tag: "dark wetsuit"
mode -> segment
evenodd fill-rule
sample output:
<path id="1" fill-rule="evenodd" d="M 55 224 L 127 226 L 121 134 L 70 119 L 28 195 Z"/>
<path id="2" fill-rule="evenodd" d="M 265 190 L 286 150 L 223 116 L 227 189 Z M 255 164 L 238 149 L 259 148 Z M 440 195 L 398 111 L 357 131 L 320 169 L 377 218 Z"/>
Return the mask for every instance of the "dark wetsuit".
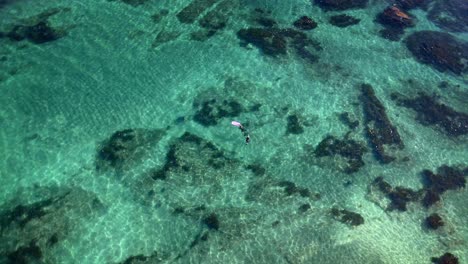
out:
<path id="1" fill-rule="evenodd" d="M 244 135 L 246 144 L 249 144 L 250 142 L 250 137 L 248 131 L 241 125 L 240 124 L 239 128 L 243 134 Z"/>

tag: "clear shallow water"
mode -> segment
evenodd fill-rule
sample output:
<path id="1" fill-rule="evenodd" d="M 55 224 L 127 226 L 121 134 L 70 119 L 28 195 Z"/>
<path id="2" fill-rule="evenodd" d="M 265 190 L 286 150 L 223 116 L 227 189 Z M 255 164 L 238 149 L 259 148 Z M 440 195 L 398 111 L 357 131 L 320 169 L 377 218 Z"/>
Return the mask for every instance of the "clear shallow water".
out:
<path id="1" fill-rule="evenodd" d="M 136 6 L 120 1 L 24 1 L 1 5 L 1 32 L 8 32 L 15 25 L 35 25 L 39 14 L 49 9 L 48 23 L 52 28 L 68 32 L 57 40 L 36 44 L 31 40 L 15 41 L 7 37 L 0 38 L 0 90 L 0 170 L 2 241 L 0 247 L 2 262 L 51 263 L 234 263 L 430 263 L 432 258 L 451 252 L 462 263 L 467 260 L 467 193 L 463 187 L 443 192 L 441 201 L 427 208 L 421 205 L 426 185 L 421 174 L 424 169 L 434 171 L 445 164 L 463 170 L 467 165 L 467 135 L 451 136 L 435 125 L 423 125 L 415 120 L 416 112 L 392 100 L 392 93 L 400 93 L 412 99 L 423 91 L 459 112 L 468 113 L 466 72 L 459 75 L 419 63 L 402 41 L 390 41 L 379 36 L 382 26 L 373 20 L 388 4 L 371 2 L 365 9 L 325 12 L 308 1 L 217 1 L 190 24 L 181 23 L 177 15 L 190 1 L 159 2 L 149 1 Z M 289 28 L 302 14 L 313 18 L 319 26 L 304 33 L 321 47 L 309 50 L 320 58 L 314 64 L 300 57 L 290 45 L 284 55 L 268 56 L 253 44 L 242 45 L 236 33 L 245 28 L 264 28 L 255 21 L 263 16 L 275 20 L 278 28 Z M 376 159 L 367 132 L 363 107 L 362 82 L 371 85 L 391 124 L 396 127 L 404 144 L 404 149 L 388 150 L 397 160 L 384 165 Z M 338 154 L 322 157 L 313 152 L 328 134 L 342 140 L 354 140 L 368 149 L 361 157 L 365 165 L 352 174 L 344 173 L 349 161 Z M 403 210 L 388 210 L 389 198 L 373 188 L 372 181 L 380 175 L 392 186 L 402 186 L 423 192 Z M 204 14 L 226 5 L 219 13 L 229 18 L 225 26 L 210 37 L 206 35 L 198 24 Z M 417 22 L 414 27 L 405 29 L 404 38 L 414 32 L 424 30 L 444 31 L 426 18 L 426 10 L 410 10 Z M 335 27 L 328 22 L 329 16 L 344 13 L 360 18 L 359 24 L 343 28 Z M 358 213 L 365 221 L 361 224 L 342 223 L 332 208 Z M 446 224 L 435 231 L 426 227 L 424 218 L 437 212 Z M 240 120 L 250 132 L 251 144 L 245 145 L 243 135 L 230 124 L 231 120 Z M 339 117 L 344 111 L 360 125 L 351 130 Z M 466 41 L 466 33 L 452 32 L 460 41 Z M 287 122 L 297 116 L 299 129 Z"/>

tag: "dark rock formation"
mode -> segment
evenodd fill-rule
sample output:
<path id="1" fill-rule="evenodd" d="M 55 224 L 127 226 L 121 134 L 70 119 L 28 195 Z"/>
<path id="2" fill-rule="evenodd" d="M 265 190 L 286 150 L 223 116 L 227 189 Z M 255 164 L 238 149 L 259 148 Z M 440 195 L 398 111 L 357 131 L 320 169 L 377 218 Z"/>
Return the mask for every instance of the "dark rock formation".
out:
<path id="1" fill-rule="evenodd" d="M 412 34 L 406 38 L 405 43 L 407 47 L 418 61 L 424 64 L 428 64 L 441 72 L 450 71 L 455 74 L 460 75 L 465 72 L 466 72 L 468 64 L 466 61 L 468 60 L 468 43 L 463 43 L 448 33 L 432 31 L 419 31 Z"/>
<path id="2" fill-rule="evenodd" d="M 293 23 L 294 27 L 295 27 L 302 30 L 311 30 L 317 27 L 317 23 L 312 19 L 306 16 L 303 16 L 301 17 Z"/>
<path id="3" fill-rule="evenodd" d="M 410 27 L 414 26 L 414 22 L 410 15 L 396 6 L 389 6 L 382 12 L 377 15 L 377 21 L 383 25 L 387 27 L 394 27 L 401 28 Z"/>
<path id="4" fill-rule="evenodd" d="M 298 209 L 299 212 L 301 213 L 305 213 L 307 211 L 311 208 L 310 204 L 306 203 L 307 204 L 302 204 Z"/>
<path id="5" fill-rule="evenodd" d="M 375 179 L 374 180 L 372 184 L 378 188 L 378 190 L 387 195 L 388 195 L 392 192 L 393 188 L 392 187 L 389 183 L 384 180 L 382 176 L 380 176 Z"/>
<path id="6" fill-rule="evenodd" d="M 248 201 L 262 202 L 272 204 L 278 204 L 278 205 L 291 200 L 292 199 L 296 199 L 302 201 L 305 201 L 301 198 L 307 198 L 315 201 L 321 198 L 319 193 L 315 193 L 311 192 L 308 188 L 299 186 L 292 182 L 288 180 L 276 181 L 264 177 L 249 186 L 247 194 L 245 198 L 247 202 Z"/>
<path id="7" fill-rule="evenodd" d="M 331 213 L 334 219 L 341 222 L 352 226 L 356 226 L 360 225 L 364 223 L 364 219 L 360 214 L 343 209 L 333 208 L 332 207 L 331 212 Z"/>
<path id="8" fill-rule="evenodd" d="M 288 181 L 280 181 L 277 185 L 281 187 L 284 187 L 284 191 L 287 196 L 292 196 L 290 195 L 298 194 L 303 197 L 313 198 L 311 197 L 313 197 L 309 189 L 296 186 L 296 184 L 292 182 Z"/>
<path id="9" fill-rule="evenodd" d="M 400 7 L 406 10 L 407 10 L 422 6 L 428 1 L 424 0 L 396 0 L 396 4 Z"/>
<path id="10" fill-rule="evenodd" d="M 260 25 L 264 27 L 271 28 L 276 26 L 277 24 L 278 23 L 274 20 L 270 18 L 264 17 L 260 17 L 255 20 L 255 21 Z"/>
<path id="11" fill-rule="evenodd" d="M 149 1 L 150 0 L 119 0 L 124 3 L 132 6 L 135 7 L 142 5 Z M 115 0 L 109 0 L 107 1 L 112 2 L 117 1 Z"/>
<path id="12" fill-rule="evenodd" d="M 428 19 L 433 22 L 441 28 L 448 31 L 457 32 L 468 32 L 468 3 L 464 0 L 436 0 L 432 7 L 428 13 Z"/>
<path id="13" fill-rule="evenodd" d="M 404 33 L 405 28 L 414 26 L 414 22 L 412 17 L 407 13 L 396 6 L 388 7 L 382 12 L 377 15 L 376 21 L 381 24 L 386 28 L 379 32 L 381 36 L 392 41 L 397 41 L 401 39 L 401 37 Z"/>
<path id="14" fill-rule="evenodd" d="M 425 170 L 422 172 L 423 178 L 423 182 L 425 187 L 434 191 L 441 194 L 449 190 L 455 190 L 467 187 L 466 186 L 466 180 L 464 176 L 462 171 L 452 167 L 446 166 L 448 165 L 444 165 L 438 168 L 438 172 L 439 173 L 435 174 L 429 170 Z"/>
<path id="15" fill-rule="evenodd" d="M 422 200 L 422 205 L 427 208 L 440 201 L 440 194 L 433 190 L 428 189 L 430 190 L 427 190 Z"/>
<path id="16" fill-rule="evenodd" d="M 299 120 L 299 117 L 295 114 L 293 115 L 289 115 L 287 118 L 287 127 L 286 134 L 302 134 L 304 131 L 304 129 Z"/>
<path id="17" fill-rule="evenodd" d="M 162 19 L 169 14 L 169 10 L 165 9 L 162 9 L 155 13 L 151 16 L 151 20 L 155 23 L 157 23 L 161 22 Z"/>
<path id="18" fill-rule="evenodd" d="M 105 213 L 105 208 L 96 195 L 78 188 L 36 187 L 18 193 L 17 197 L 5 202 L 0 213 L 0 232 L 3 236 L 0 240 L 0 262 L 5 263 L 49 263 L 52 261 L 44 258 L 50 254 L 49 250 L 58 243 L 65 239 L 70 232 L 80 226 L 81 221 L 90 220 L 94 219 L 88 219 Z M 33 202 L 29 202 L 23 197 L 30 197 L 43 198 Z"/>
<path id="19" fill-rule="evenodd" d="M 387 27 L 379 31 L 379 35 L 384 38 L 391 41 L 400 41 L 401 38 L 404 33 L 404 29 L 403 28 L 395 27 Z"/>
<path id="20" fill-rule="evenodd" d="M 100 170 L 112 168 L 115 169 L 125 169 L 129 165 L 142 157 L 150 146 L 158 142 L 165 132 L 161 130 L 130 129 L 129 129 L 117 131 L 107 140 L 101 144 L 98 150 L 96 158 L 96 169 Z"/>
<path id="21" fill-rule="evenodd" d="M 414 191 L 411 189 L 399 186 L 396 186 L 388 195 L 389 200 L 390 198 L 391 203 L 389 208 L 387 209 L 393 210 L 406 211 L 407 209 L 407 203 L 409 202 L 413 202 L 418 201 L 421 195 L 421 191 Z"/>
<path id="22" fill-rule="evenodd" d="M 344 14 L 340 14 L 342 15 L 335 15 L 330 17 L 329 21 L 332 25 L 343 28 L 346 27 L 357 24 L 360 22 L 360 19 Z"/>
<path id="23" fill-rule="evenodd" d="M 214 99 L 203 101 L 201 105 L 197 102 L 194 103 L 194 108 L 198 108 L 193 118 L 196 122 L 204 126 L 212 126 L 217 125 L 220 119 L 227 117 L 235 117 L 239 115 L 244 111 L 244 107 L 240 103 L 233 99 L 226 99 L 222 100 Z"/>
<path id="24" fill-rule="evenodd" d="M 1 220 L 0 225 L 3 229 L 7 227 L 14 223 L 15 223 L 21 228 L 22 228 L 33 219 L 39 219 L 48 213 L 49 208 L 55 200 L 52 199 L 49 199 L 26 205 L 18 205 L 11 210 L 6 212 L 1 216 Z"/>
<path id="25" fill-rule="evenodd" d="M 327 136 L 319 143 L 315 149 L 314 153 L 316 157 L 334 156 L 337 155 L 341 156 L 347 160 L 347 167 L 343 170 L 347 173 L 353 173 L 358 171 L 361 167 L 365 165 L 361 157 L 368 151 L 364 144 L 351 139 L 345 139 L 341 140 L 336 138 L 333 136 Z"/>
<path id="26" fill-rule="evenodd" d="M 345 113 L 341 113 L 339 116 L 340 121 L 344 123 L 346 125 L 351 129 L 353 130 L 359 126 L 359 121 L 353 118 L 351 118 L 349 113 L 347 112 L 343 112 Z"/>
<path id="27" fill-rule="evenodd" d="M 4 35 L 12 40 L 17 41 L 28 40 L 36 44 L 40 44 L 56 40 L 62 37 L 63 34 L 50 27 L 48 21 L 41 21 L 36 24 L 31 26 L 17 25 L 12 28 L 10 32 L 9 32 Z"/>
<path id="28" fill-rule="evenodd" d="M 242 29 L 237 32 L 237 36 L 245 43 L 243 45 L 250 43 L 260 49 L 264 54 L 275 57 L 277 56 L 287 54 L 288 43 L 293 48 L 300 57 L 311 63 L 317 62 L 318 57 L 314 54 L 313 54 L 309 47 L 313 48 L 317 51 L 321 50 L 320 44 L 310 39 L 302 32 L 292 29 L 264 28 L 249 28 L 247 29 Z"/>
<path id="29" fill-rule="evenodd" d="M 209 30 L 213 30 L 215 31 L 223 29 L 227 24 L 231 13 L 232 11 L 231 1 L 224 1 L 220 3 L 214 9 L 210 11 L 199 20 L 199 22 L 200 26 Z"/>
<path id="30" fill-rule="evenodd" d="M 461 188 L 465 188 L 466 184 L 465 174 L 462 170 L 444 165 L 439 167 L 436 174 L 435 174 L 429 170 L 425 170 L 422 172 L 423 182 L 426 193 L 422 201 L 422 202 L 425 207 L 429 207 L 436 203 L 440 200 L 440 195 L 449 190 L 456 190 Z"/>
<path id="31" fill-rule="evenodd" d="M 372 87 L 368 84 L 362 84 L 361 87 L 362 94 L 361 98 L 363 105 L 364 115 L 366 130 L 366 135 L 368 138 L 375 154 L 376 158 L 383 164 L 393 161 L 396 158 L 387 155 L 384 147 L 393 145 L 403 149 L 404 146 L 396 127 L 392 125 L 386 114 L 385 108 L 376 96 Z"/>
<path id="32" fill-rule="evenodd" d="M 250 170 L 256 176 L 262 176 L 264 175 L 266 171 L 264 167 L 259 164 L 254 163 L 246 166 L 246 169 Z"/>
<path id="33" fill-rule="evenodd" d="M 425 219 L 425 223 L 426 227 L 427 227 L 431 229 L 435 229 L 433 230 L 440 228 L 438 227 L 444 226 L 444 223 L 441 217 L 437 213 L 433 213 Z"/>
<path id="34" fill-rule="evenodd" d="M 40 261 L 43 256 L 41 249 L 37 246 L 35 241 L 31 241 L 28 245 L 22 246 L 21 246 L 17 249 L 14 251 L 7 254 L 7 258 L 8 260 L 7 264 L 20 264 L 35 263 L 40 262 Z"/>
<path id="35" fill-rule="evenodd" d="M 330 11 L 343 10 L 358 8 L 364 8 L 367 6 L 368 0 L 314 0 L 314 3 L 320 7 L 322 9 L 326 11 Z"/>
<path id="36" fill-rule="evenodd" d="M 191 176 L 195 178 L 203 174 L 208 177 L 207 168 L 211 168 L 217 170 L 224 168 L 228 164 L 233 162 L 225 156 L 224 153 L 211 143 L 193 134 L 186 132 L 172 144 L 170 146 L 166 156 L 166 161 L 162 168 L 158 169 L 154 169 L 150 171 L 150 177 L 154 180 L 166 180 L 170 173 L 178 173 L 185 174 L 190 171 Z M 200 157 L 203 157 L 202 162 Z"/>
<path id="37" fill-rule="evenodd" d="M 211 213 L 211 214 L 207 216 L 203 219 L 203 223 L 210 229 L 215 230 L 219 230 L 220 224 L 219 220 L 216 214 L 215 213 Z"/>
<path id="38" fill-rule="evenodd" d="M 445 254 L 437 258 L 435 257 L 431 258 L 431 261 L 435 264 L 458 264 L 459 262 L 459 261 L 457 257 L 450 253 L 445 253 Z"/>
<path id="39" fill-rule="evenodd" d="M 468 134 L 468 114 L 456 111 L 450 107 L 443 103 L 439 103 L 434 97 L 421 93 L 418 96 L 412 99 L 407 99 L 397 94 L 392 94 L 392 99 L 397 101 L 398 105 L 412 109 L 417 113 L 416 120 L 423 125 L 428 126 L 436 126 L 444 131 L 449 136 L 456 137 Z"/>
<path id="40" fill-rule="evenodd" d="M 131 256 L 124 260 L 121 264 L 129 264 L 146 263 L 148 261 L 149 257 L 141 254 L 138 254 L 140 255 Z"/>
<path id="41" fill-rule="evenodd" d="M 410 202 L 414 202 L 419 201 L 424 191 L 425 190 L 421 190 L 415 191 L 411 189 L 404 187 L 400 186 L 392 187 L 389 183 L 384 180 L 382 176 L 378 176 L 371 184 L 371 190 L 377 190 L 384 194 L 390 201 L 390 203 L 386 209 L 392 211 L 392 210 L 405 211 L 407 210 L 407 204 Z"/>
<path id="42" fill-rule="evenodd" d="M 215 4 L 218 0 L 193 0 L 189 5 L 184 8 L 176 15 L 178 19 L 181 23 L 190 24 L 196 21 L 197 18 L 206 10 Z"/>
<path id="43" fill-rule="evenodd" d="M 247 43 L 251 43 L 260 49 L 264 53 L 267 55 L 274 56 L 286 54 L 287 44 L 285 37 L 280 34 L 275 30 L 271 29 L 254 28 L 242 29 L 236 33 L 239 38 Z"/>
<path id="44" fill-rule="evenodd" d="M 23 20 L 22 20 L 21 24 L 14 25 L 10 25 L 7 32 L 0 32 L 0 38 L 4 37 L 8 38 L 13 41 L 20 41 L 27 40 L 35 44 L 41 44 L 49 42 L 54 41 L 63 37 L 66 35 L 66 31 L 62 29 L 56 29 L 51 27 L 48 21 L 49 17 L 53 16 L 61 12 L 66 12 L 71 10 L 68 8 L 52 8 L 44 11 L 36 15 Z"/>
<path id="45" fill-rule="evenodd" d="M 17 1 L 18 0 L 0 0 L 0 9 L 3 8 L 9 4 L 10 4 Z"/>

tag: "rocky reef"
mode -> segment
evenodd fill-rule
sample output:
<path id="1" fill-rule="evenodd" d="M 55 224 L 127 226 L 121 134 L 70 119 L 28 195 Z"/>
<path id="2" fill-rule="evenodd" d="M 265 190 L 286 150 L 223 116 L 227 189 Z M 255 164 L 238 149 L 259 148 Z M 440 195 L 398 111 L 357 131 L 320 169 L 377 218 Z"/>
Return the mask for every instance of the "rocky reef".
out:
<path id="1" fill-rule="evenodd" d="M 385 147 L 395 146 L 401 149 L 404 145 L 401 139 L 397 129 L 390 121 L 387 115 L 384 107 L 380 101 L 376 96 L 372 86 L 368 84 L 361 84 L 361 98 L 363 106 L 365 128 L 367 137 L 369 140 L 376 158 L 383 164 L 393 161 L 395 158 L 387 154 Z"/>
<path id="2" fill-rule="evenodd" d="M 110 138 L 101 143 L 98 148 L 96 158 L 96 171 L 103 171 L 111 169 L 123 170 L 127 169 L 146 154 L 149 148 L 155 144 L 164 136 L 165 132 L 162 130 L 136 129 L 127 129 L 118 131 L 112 134 Z"/>
<path id="3" fill-rule="evenodd" d="M 347 224 L 351 226 L 356 226 L 364 224 L 364 219 L 360 214 L 344 209 L 332 208 L 331 211 L 330 211 L 334 219 L 345 224 Z"/>
<path id="4" fill-rule="evenodd" d="M 336 11 L 352 9 L 360 8 L 364 8 L 368 5 L 368 0 L 314 0 L 314 3 L 320 7 L 322 9 L 326 11 Z"/>
<path id="5" fill-rule="evenodd" d="M 334 25 L 334 26 L 343 28 L 346 27 L 358 24 L 360 21 L 360 19 L 358 19 L 352 16 L 344 14 L 339 14 L 341 15 L 335 15 L 330 17 L 329 20 L 330 24 Z"/>
<path id="6" fill-rule="evenodd" d="M 427 16 L 429 20 L 430 20 L 444 30 L 455 32 L 468 32 L 468 3 L 464 0 L 436 0 L 432 5 L 429 11 Z"/>
<path id="7" fill-rule="evenodd" d="M 264 28 L 248 28 L 239 30 L 237 33 L 238 38 L 242 41 L 241 45 L 245 46 L 250 43 L 258 48 L 266 55 L 274 57 L 287 54 L 288 48 L 289 46 L 295 51 L 297 55 L 310 63 L 315 63 L 318 59 L 318 55 L 314 54 L 314 51 L 319 51 L 322 49 L 319 44 L 319 43 L 308 38 L 306 34 L 300 31 L 294 29 Z"/>
<path id="8" fill-rule="evenodd" d="M 466 72 L 467 68 L 468 54 L 468 44 L 461 41 L 449 34 L 444 32 L 430 31 L 418 31 L 406 37 L 405 42 L 406 46 L 418 62 L 429 65 L 442 72 L 449 71 L 457 75 L 460 75 Z"/>
<path id="9" fill-rule="evenodd" d="M 406 98 L 398 94 L 392 94 L 392 99 L 396 101 L 399 106 L 410 108 L 416 112 L 416 120 L 422 125 L 435 127 L 443 131 L 447 136 L 456 137 L 468 134 L 468 114 L 454 110 L 454 109 L 447 105 L 438 101 L 434 96 L 430 96 L 421 92 L 416 98 Z"/>
<path id="10" fill-rule="evenodd" d="M 50 22 L 48 21 L 49 17 L 56 15 L 62 12 L 68 12 L 71 10 L 67 8 L 51 8 L 43 12 L 31 17 L 22 20 L 17 24 L 7 26 L 8 30 L 5 32 L 0 32 L 0 38 L 2 37 L 10 39 L 12 41 L 21 41 L 26 40 L 32 43 L 37 44 L 42 44 L 54 41 L 66 36 L 67 32 L 65 28 L 56 28 L 52 27 Z"/>
<path id="11" fill-rule="evenodd" d="M 9 264 L 26 263 L 53 263 L 50 252 L 52 248 L 66 239 L 70 232 L 79 227 L 80 222 L 76 219 L 93 218 L 106 212 L 106 208 L 95 194 L 79 188 L 55 187 L 35 187 L 32 189 L 28 190 L 28 196 L 32 193 L 36 196 L 41 198 L 34 201 L 28 202 L 20 196 L 2 205 L 0 212 L 0 230 L 2 237 L 0 244 L 0 262 Z"/>
<path id="12" fill-rule="evenodd" d="M 314 151 L 315 157 L 329 157 L 340 156 L 346 160 L 346 166 L 344 166 L 343 171 L 349 174 L 357 172 L 359 169 L 365 165 L 362 159 L 363 155 L 368 151 L 363 142 L 359 142 L 355 140 L 351 139 L 343 138 L 345 139 L 339 139 L 333 136 L 327 136 L 318 144 Z"/>

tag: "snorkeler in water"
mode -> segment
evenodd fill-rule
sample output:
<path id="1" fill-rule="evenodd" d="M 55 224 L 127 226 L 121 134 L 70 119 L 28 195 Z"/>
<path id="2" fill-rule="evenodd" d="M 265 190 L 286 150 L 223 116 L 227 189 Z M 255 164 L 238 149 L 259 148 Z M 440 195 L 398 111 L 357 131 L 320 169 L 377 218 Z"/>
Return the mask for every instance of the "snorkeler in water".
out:
<path id="1" fill-rule="evenodd" d="M 243 134 L 244 135 L 246 144 L 249 144 L 250 142 L 250 136 L 248 132 L 245 128 L 240 122 L 236 121 L 232 121 L 231 124 L 234 126 L 238 127 L 241 131 Z"/>

